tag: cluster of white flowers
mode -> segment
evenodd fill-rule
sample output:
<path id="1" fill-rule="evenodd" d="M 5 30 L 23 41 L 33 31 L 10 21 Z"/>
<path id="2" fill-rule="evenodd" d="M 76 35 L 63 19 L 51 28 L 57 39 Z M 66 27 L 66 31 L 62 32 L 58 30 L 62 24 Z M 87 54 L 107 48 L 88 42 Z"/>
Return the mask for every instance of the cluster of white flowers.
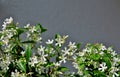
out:
<path id="1" fill-rule="evenodd" d="M 1 35 L 2 35 L 0 39 L 4 45 L 8 45 L 9 41 L 10 41 L 11 37 L 14 37 L 12 36 L 16 34 L 16 30 L 12 28 L 8 29 L 6 29 L 8 25 L 9 28 L 9 25 L 13 22 L 13 18 L 11 16 L 9 19 L 7 18 L 2 26 L 3 26 L 2 31 L 0 31 Z"/>
<path id="2" fill-rule="evenodd" d="M 4 20 L 2 27 L 4 28 L 2 28 L 3 30 L 6 29 L 7 25 L 11 24 L 13 22 L 13 18 L 11 17 L 6 19 L 5 18 L 5 22 Z"/>
<path id="3" fill-rule="evenodd" d="M 55 38 L 56 44 L 54 45 L 61 47 L 62 45 L 63 43 L 64 45 L 66 38 L 69 36 L 67 35 L 62 37 L 59 35 L 58 34 L 56 40 Z"/>
<path id="4" fill-rule="evenodd" d="M 100 68 L 97 69 L 100 70 L 103 72 L 107 69 L 106 63 L 104 61 L 101 65 L 100 63 Z"/>
<path id="5" fill-rule="evenodd" d="M 80 45 L 78 42 L 78 44 L 74 42 L 68 42 L 68 45 L 65 44 L 66 40 L 68 37 L 68 35 L 60 36 L 62 35 L 56 34 L 55 39 L 49 39 L 44 43 L 42 43 L 42 39 L 41 34 L 47 29 L 45 29 L 39 24 L 35 26 L 28 24 L 22 28 L 19 27 L 18 24 L 19 23 L 15 24 L 12 17 L 8 18 L 10 19 L 7 18 L 3 24 L 2 27 L 3 25 L 2 31 L 0 31 L 0 51 L 2 51 L 0 58 L 0 76 L 3 77 L 9 76 L 10 77 L 60 77 L 58 76 L 67 77 L 100 77 L 98 76 L 105 77 L 120 77 L 120 56 L 111 48 L 113 47 L 108 47 L 108 48 L 102 44 L 87 44 L 81 51 L 80 47 Z M 78 72 L 70 71 L 69 67 L 63 65 L 68 62 L 70 62 L 73 66 L 77 71 Z M 25 34 L 23 33 L 27 34 L 24 39 L 21 36 Z"/>
<path id="6" fill-rule="evenodd" d="M 25 73 L 21 73 L 16 69 L 15 68 L 15 72 L 11 72 L 11 77 L 26 77 L 26 74 Z"/>
<path id="7" fill-rule="evenodd" d="M 76 52 L 73 58 L 75 61 L 74 63 L 73 61 L 73 65 L 77 70 L 78 68 L 78 74 L 82 76 L 85 76 L 86 75 L 84 71 L 88 71 L 90 72 L 94 71 L 98 70 L 100 71 L 95 73 L 99 75 L 102 73 L 103 74 L 105 74 L 105 76 L 115 77 L 119 77 L 120 76 L 119 74 L 120 68 L 119 64 L 120 66 L 120 58 L 111 47 L 107 48 L 102 44 L 88 44 L 83 50 L 78 52 L 77 54 Z M 82 70 L 83 74 L 81 74 L 81 72 Z M 100 74 L 97 73 L 101 72 Z M 88 74 L 91 75 L 90 73 Z M 79 66 L 80 65 L 82 66 Z"/>
<path id="8" fill-rule="evenodd" d="M 7 54 L 3 57 L 1 57 L 0 64 L 1 69 L 6 72 L 9 68 L 9 65 L 11 62 L 12 61 L 11 56 L 10 54 Z"/>
<path id="9" fill-rule="evenodd" d="M 32 66 L 36 66 L 34 65 L 38 63 L 38 61 L 37 56 L 34 56 L 30 58 L 30 62 L 28 63 Z"/>
<path id="10" fill-rule="evenodd" d="M 35 26 L 30 26 L 32 25 L 28 24 L 25 26 L 23 27 L 27 29 L 26 36 L 26 38 L 29 40 L 33 40 L 37 42 L 40 42 L 42 40 L 41 33 L 37 30 Z"/>

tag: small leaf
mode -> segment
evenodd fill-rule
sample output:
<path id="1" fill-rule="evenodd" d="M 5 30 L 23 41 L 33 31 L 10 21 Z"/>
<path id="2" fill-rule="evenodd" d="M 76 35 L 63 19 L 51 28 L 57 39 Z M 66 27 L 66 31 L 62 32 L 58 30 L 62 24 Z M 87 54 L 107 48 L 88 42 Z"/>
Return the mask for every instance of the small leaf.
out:
<path id="1" fill-rule="evenodd" d="M 1 32 L 0 34 L 0 38 L 1 38 L 3 34 Z"/>
<path id="2" fill-rule="evenodd" d="M 58 67 L 58 69 L 56 70 L 64 72 L 70 70 L 66 67 Z"/>
<path id="3" fill-rule="evenodd" d="M 27 40 L 29 41 L 24 41 L 21 43 L 35 43 L 35 41 L 31 40 Z"/>
<path id="4" fill-rule="evenodd" d="M 57 35 L 56 33 L 55 38 L 60 38 L 61 37 L 58 33 Z"/>
<path id="5" fill-rule="evenodd" d="M 26 63 L 24 62 L 18 62 L 18 64 L 17 64 L 20 69 L 25 72 L 26 72 Z"/>
<path id="6" fill-rule="evenodd" d="M 102 77 L 106 77 L 106 74 L 105 73 L 98 70 L 93 70 L 95 71 L 91 71 L 93 72 L 95 77 L 100 77 L 98 76 Z"/>
<path id="7" fill-rule="evenodd" d="M 19 29 L 16 29 L 18 33 L 18 35 L 19 35 L 25 32 L 26 29 L 22 28 L 17 28 Z"/>
<path id="8" fill-rule="evenodd" d="M 99 60 L 100 59 L 100 55 L 98 54 L 93 54 L 89 56 L 94 60 Z"/>
<path id="9" fill-rule="evenodd" d="M 81 43 L 78 43 L 77 46 L 78 50 L 81 46 Z"/>
<path id="10" fill-rule="evenodd" d="M 85 67 L 85 64 L 81 63 L 83 64 L 79 64 L 79 68 L 82 69 L 86 68 Z"/>
<path id="11" fill-rule="evenodd" d="M 103 57 L 103 61 L 107 64 L 108 68 L 111 68 L 111 62 L 109 58 L 110 57 Z"/>
<path id="12" fill-rule="evenodd" d="M 41 24 L 37 24 L 36 28 L 38 31 L 39 29 L 42 34 L 44 32 L 47 31 L 47 29 L 43 28 Z"/>
<path id="13" fill-rule="evenodd" d="M 26 58 L 27 63 L 28 62 L 32 54 L 31 47 L 31 45 L 29 44 L 25 52 Z"/>
<path id="14" fill-rule="evenodd" d="M 46 64 L 46 67 L 49 67 L 54 66 L 53 62 L 50 62 Z"/>

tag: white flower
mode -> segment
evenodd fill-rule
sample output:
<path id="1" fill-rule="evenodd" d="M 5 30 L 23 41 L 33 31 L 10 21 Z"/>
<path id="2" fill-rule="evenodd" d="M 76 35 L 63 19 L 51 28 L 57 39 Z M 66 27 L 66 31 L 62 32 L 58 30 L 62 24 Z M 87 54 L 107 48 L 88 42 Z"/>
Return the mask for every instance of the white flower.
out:
<path id="1" fill-rule="evenodd" d="M 81 70 L 79 70 L 78 73 L 79 75 L 83 75 L 83 71 Z"/>
<path id="2" fill-rule="evenodd" d="M 102 51 L 98 54 L 103 55 L 105 53 Z"/>
<path id="3" fill-rule="evenodd" d="M 113 57 L 113 65 L 117 65 L 120 60 L 119 58 L 115 57 Z"/>
<path id="4" fill-rule="evenodd" d="M 11 33 L 7 34 L 8 36 L 8 38 L 10 38 L 14 35 Z"/>
<path id="5" fill-rule="evenodd" d="M 3 27 L 2 30 L 6 29 L 7 24 L 4 22 L 5 23 L 1 26 Z"/>
<path id="6" fill-rule="evenodd" d="M 24 26 L 24 28 L 29 28 L 30 26 L 30 24 L 26 24 L 28 25 Z"/>
<path id="7" fill-rule="evenodd" d="M 38 42 L 42 40 L 42 37 L 39 37 L 35 40 Z"/>
<path id="8" fill-rule="evenodd" d="M 116 72 L 120 70 L 119 69 L 113 66 L 110 68 L 113 70 L 109 71 L 114 75 L 111 77 L 116 77 L 117 76 L 118 77 L 120 75 Z"/>
<path id="9" fill-rule="evenodd" d="M 64 39 L 68 38 L 69 36 L 68 35 L 64 35 L 63 38 Z"/>
<path id="10" fill-rule="evenodd" d="M 62 47 L 60 46 L 65 42 L 61 39 L 63 38 L 56 38 L 55 40 L 58 42 L 54 45 L 58 46 Z"/>
<path id="11" fill-rule="evenodd" d="M 51 44 L 55 41 L 53 40 L 51 40 L 47 39 L 49 40 L 45 43 L 47 44 Z"/>
<path id="12" fill-rule="evenodd" d="M 68 50 L 65 46 L 64 50 L 62 50 L 64 56 L 67 55 L 69 55 L 70 54 L 69 49 Z"/>
<path id="13" fill-rule="evenodd" d="M 71 43 L 73 42 L 69 42 L 69 45 L 67 45 L 71 48 L 69 49 L 73 49 L 76 48 L 75 42 Z"/>
<path id="14" fill-rule="evenodd" d="M 101 50 L 104 50 L 102 51 L 106 50 L 106 47 L 102 45 L 101 48 Z"/>
<path id="15" fill-rule="evenodd" d="M 84 56 L 85 54 L 85 52 L 81 51 L 77 54 L 80 56 Z"/>
<path id="16" fill-rule="evenodd" d="M 32 66 L 36 66 L 34 65 L 38 63 L 38 61 L 37 56 L 32 56 L 34 57 L 30 58 L 30 62 L 28 63 Z"/>
<path id="17" fill-rule="evenodd" d="M 40 61 L 42 64 L 46 64 L 46 58 L 45 57 L 49 55 L 43 55 L 40 57 Z"/>
<path id="18" fill-rule="evenodd" d="M 25 54 L 25 51 L 21 51 L 22 56 L 26 55 Z"/>
<path id="19" fill-rule="evenodd" d="M 13 18 L 11 17 L 9 18 L 8 18 L 5 20 L 6 24 L 9 24 L 13 22 Z"/>
<path id="20" fill-rule="evenodd" d="M 60 36 L 55 39 L 55 41 L 58 42 L 54 45 L 59 46 L 61 47 L 61 46 L 65 41 L 68 36 L 69 35 L 67 35 L 62 37 Z"/>
<path id="21" fill-rule="evenodd" d="M 112 53 L 110 53 L 114 56 L 113 57 L 117 55 L 116 51 L 112 51 Z"/>
<path id="22" fill-rule="evenodd" d="M 74 69 L 78 69 L 79 67 L 77 63 L 76 62 L 72 62 L 73 66 L 74 67 L 76 68 Z"/>
<path id="23" fill-rule="evenodd" d="M 87 48 L 83 49 L 83 52 L 89 52 L 87 53 L 91 52 L 91 50 Z"/>
<path id="24" fill-rule="evenodd" d="M 106 63 L 104 61 L 101 65 L 100 63 L 100 67 L 97 69 L 100 70 L 103 72 L 107 69 Z"/>
<path id="25" fill-rule="evenodd" d="M 59 62 L 54 63 L 56 62 L 52 63 L 56 66 L 60 66 L 62 64 Z"/>
<path id="26" fill-rule="evenodd" d="M 14 77 L 20 77 L 20 73 L 19 70 L 18 72 L 16 68 L 15 72 L 11 72 L 11 76 Z"/>
<path id="27" fill-rule="evenodd" d="M 44 51 L 45 49 L 46 48 L 41 45 L 39 49 L 38 47 L 38 51 Z"/>
<path id="28" fill-rule="evenodd" d="M 9 41 L 8 39 L 4 39 L 2 40 L 3 44 L 8 45 Z"/>
<path id="29" fill-rule="evenodd" d="M 33 32 L 37 31 L 36 30 L 35 26 L 33 26 L 28 30 L 33 33 Z"/>
<path id="30" fill-rule="evenodd" d="M 6 22 L 3 22 L 2 28 L 3 26 L 2 30 L 6 29 L 6 26 L 11 23 L 13 22 L 13 18 L 11 16 L 10 18 L 6 18 L 5 21 Z"/>
<path id="31" fill-rule="evenodd" d="M 108 51 L 113 51 L 112 47 L 110 47 L 109 46 Z"/>
<path id="32" fill-rule="evenodd" d="M 66 63 L 67 56 L 66 58 L 63 54 L 60 58 L 62 59 L 58 62 L 63 63 L 61 62 L 65 63 Z"/>
<path id="33" fill-rule="evenodd" d="M 29 38 L 31 34 L 29 32 L 25 33 L 27 34 L 27 38 Z"/>

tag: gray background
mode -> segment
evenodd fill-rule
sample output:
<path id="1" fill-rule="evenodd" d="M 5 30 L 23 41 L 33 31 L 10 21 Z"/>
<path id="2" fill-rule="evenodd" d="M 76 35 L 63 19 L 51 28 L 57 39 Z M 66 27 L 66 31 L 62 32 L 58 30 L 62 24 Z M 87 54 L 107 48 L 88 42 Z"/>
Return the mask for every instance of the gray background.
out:
<path id="1" fill-rule="evenodd" d="M 120 0 L 0 0 L 0 24 L 1 26 L 3 21 L 6 17 L 8 17 L 12 16 L 15 20 L 19 22 L 21 26 L 26 25 L 24 24 L 30 23 L 35 25 L 36 23 L 40 23 L 49 30 L 45 33 L 43 37 L 44 37 L 46 41 L 47 38 L 53 38 L 56 33 L 61 33 L 59 34 L 64 35 L 68 34 L 69 36 L 69 40 L 77 42 L 81 42 L 84 44 L 88 43 L 86 42 L 95 43 L 103 43 L 108 46 L 114 46 L 114 49 L 118 52 L 120 52 L 120 35 L 119 37 L 120 29 Z"/>

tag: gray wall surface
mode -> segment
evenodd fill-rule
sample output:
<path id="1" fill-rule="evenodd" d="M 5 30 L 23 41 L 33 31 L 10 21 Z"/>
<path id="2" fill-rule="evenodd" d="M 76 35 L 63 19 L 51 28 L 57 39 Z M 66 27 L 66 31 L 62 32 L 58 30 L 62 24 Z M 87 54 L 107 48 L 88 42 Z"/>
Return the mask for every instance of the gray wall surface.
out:
<path id="1" fill-rule="evenodd" d="M 119 52 L 120 54 L 120 0 L 0 0 L 0 24 L 1 26 L 3 21 L 6 17 L 8 17 L 12 16 L 15 20 L 19 22 L 21 26 L 26 25 L 24 24 L 30 23 L 35 25 L 36 23 L 40 23 L 49 30 L 45 33 L 43 37 L 45 37 L 45 39 L 49 38 L 53 38 L 56 33 L 61 33 L 59 34 L 64 35 L 68 34 L 69 36 L 69 40 L 77 42 L 81 42 L 84 44 L 88 43 L 86 42 L 93 43 L 103 43 L 108 46 L 113 46 L 115 50 Z"/>

